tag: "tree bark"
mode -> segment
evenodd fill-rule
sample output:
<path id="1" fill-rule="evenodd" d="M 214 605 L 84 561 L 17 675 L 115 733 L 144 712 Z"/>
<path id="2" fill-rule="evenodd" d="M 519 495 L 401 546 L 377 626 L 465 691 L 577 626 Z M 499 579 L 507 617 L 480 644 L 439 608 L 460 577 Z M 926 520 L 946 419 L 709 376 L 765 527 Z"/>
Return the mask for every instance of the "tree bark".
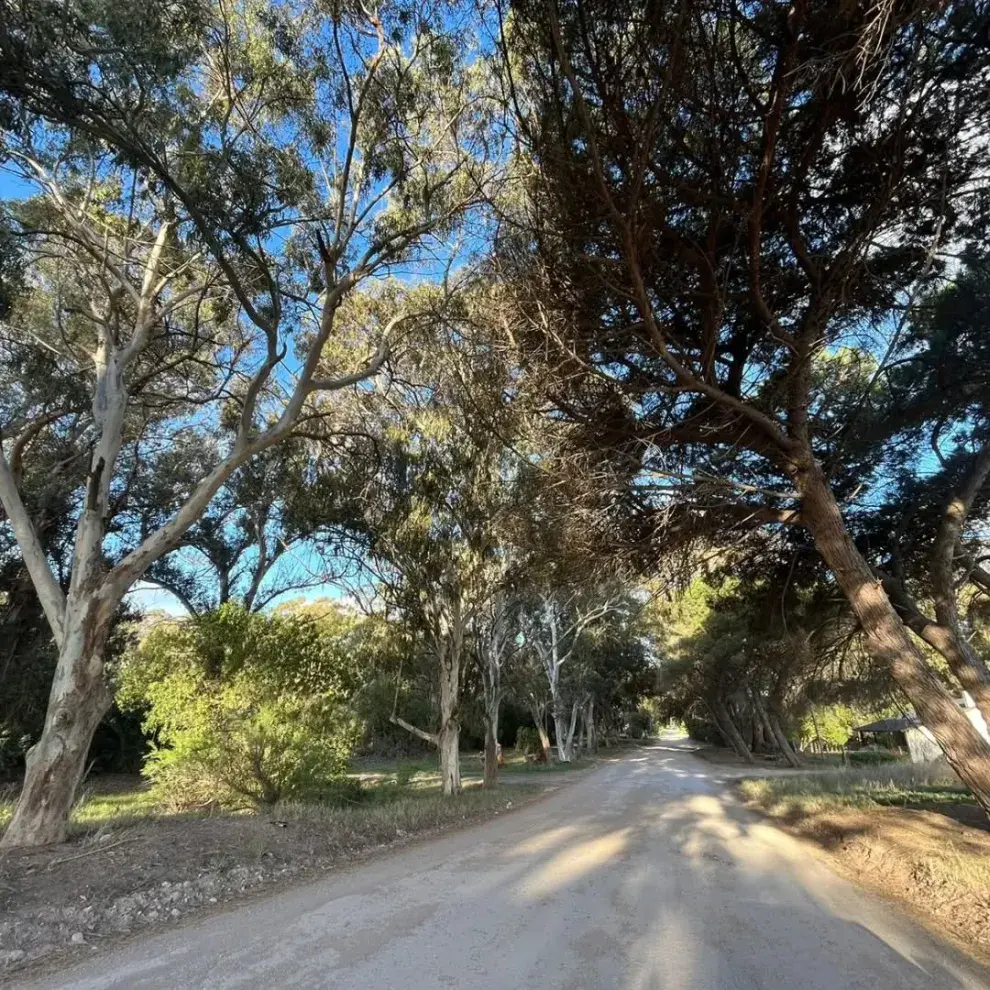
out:
<path id="1" fill-rule="evenodd" d="M 586 728 L 585 737 L 587 753 L 591 754 L 597 752 L 597 741 L 594 718 L 594 697 L 589 697 L 585 710 L 585 724 Z"/>
<path id="2" fill-rule="evenodd" d="M 582 704 L 576 700 L 572 705 L 568 720 L 562 708 L 562 704 L 559 698 L 554 701 L 553 711 L 558 757 L 561 762 L 571 762 L 573 757 L 573 743 L 578 714 Z"/>
<path id="3" fill-rule="evenodd" d="M 798 768 L 803 766 L 802 762 L 797 752 L 783 731 L 779 717 L 772 709 L 768 714 L 772 732 L 774 737 L 785 756 L 786 761 L 793 767 Z"/>
<path id="4" fill-rule="evenodd" d="M 763 726 L 764 730 L 774 741 L 777 749 L 790 767 L 799 768 L 803 766 L 783 732 L 778 719 L 769 714 L 757 690 L 751 690 L 751 701 L 759 723 Z"/>
<path id="5" fill-rule="evenodd" d="M 498 710 L 496 705 L 495 712 L 486 714 L 485 721 L 485 742 L 483 787 L 490 789 L 497 786 L 498 778 Z"/>
<path id="6" fill-rule="evenodd" d="M 461 789 L 461 782 L 459 760 L 459 736 L 460 728 L 458 716 L 460 687 L 460 650 L 452 646 L 444 650 L 441 656 L 440 671 L 440 728 L 438 735 L 442 789 L 443 794 L 448 796 L 458 793 Z"/>
<path id="7" fill-rule="evenodd" d="M 735 752 L 747 762 L 751 764 L 755 763 L 752 754 L 735 724 L 724 701 L 720 696 L 716 695 L 712 701 L 710 706 L 718 727 Z"/>
<path id="8" fill-rule="evenodd" d="M 990 816 L 990 744 L 981 736 L 929 666 L 906 626 L 899 618 L 882 586 L 851 539 L 834 496 L 819 466 L 812 461 L 792 473 L 802 500 L 802 514 L 821 555 L 834 574 L 859 621 L 871 653 L 889 669 L 894 679 L 915 707 L 922 722 L 932 733 L 950 764 Z"/>
<path id="9" fill-rule="evenodd" d="M 545 709 L 535 702 L 530 700 L 530 713 L 534 723 L 539 739 L 542 752 L 542 761 L 548 765 L 552 762 L 552 752 L 550 740 L 546 730 L 545 719 Z"/>
<path id="10" fill-rule="evenodd" d="M 901 582 L 888 575 L 880 574 L 883 589 L 901 620 L 915 635 L 942 655 L 963 689 L 969 692 L 978 708 L 990 725 L 990 671 L 963 634 L 960 628 L 957 614 L 950 618 L 943 609 L 940 614 L 949 622 L 934 621 L 923 613 Z M 951 608 L 955 614 L 954 603 Z"/>
<path id="11" fill-rule="evenodd" d="M 567 751 L 566 740 L 566 729 L 565 714 L 562 710 L 561 705 L 555 700 L 552 713 L 554 722 L 555 737 L 557 752 L 557 757 L 560 762 L 570 762 L 570 758 Z"/>
<path id="12" fill-rule="evenodd" d="M 0 844 L 0 848 L 48 845 L 65 841 L 70 813 L 83 775 L 92 738 L 112 699 L 104 677 L 103 652 L 111 616 L 90 599 L 78 604 L 71 597 L 65 613 L 63 642 L 59 653 L 43 731 L 38 741 L 27 753 L 25 782 L 14 813 Z"/>
<path id="13" fill-rule="evenodd" d="M 583 707 L 582 701 L 574 701 L 572 704 L 567 736 L 565 749 L 567 754 L 567 762 L 573 761 L 575 733 L 578 721 L 578 717 Z"/>

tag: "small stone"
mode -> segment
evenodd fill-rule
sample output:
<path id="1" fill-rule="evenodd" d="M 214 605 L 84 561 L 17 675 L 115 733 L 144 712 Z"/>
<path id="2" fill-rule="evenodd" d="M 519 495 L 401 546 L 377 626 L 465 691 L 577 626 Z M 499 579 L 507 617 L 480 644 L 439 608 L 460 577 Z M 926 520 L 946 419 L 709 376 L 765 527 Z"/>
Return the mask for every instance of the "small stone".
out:
<path id="1" fill-rule="evenodd" d="M 217 898 L 215 897 L 209 897 L 208 902 L 212 904 L 216 904 L 217 902 Z"/>
<path id="2" fill-rule="evenodd" d="M 172 908 L 170 912 L 171 916 L 174 918 L 178 918 L 180 915 L 180 911 L 176 908 Z"/>
<path id="3" fill-rule="evenodd" d="M 70 943 L 77 944 L 85 944 L 85 938 L 82 932 L 74 932 L 71 936 Z"/>

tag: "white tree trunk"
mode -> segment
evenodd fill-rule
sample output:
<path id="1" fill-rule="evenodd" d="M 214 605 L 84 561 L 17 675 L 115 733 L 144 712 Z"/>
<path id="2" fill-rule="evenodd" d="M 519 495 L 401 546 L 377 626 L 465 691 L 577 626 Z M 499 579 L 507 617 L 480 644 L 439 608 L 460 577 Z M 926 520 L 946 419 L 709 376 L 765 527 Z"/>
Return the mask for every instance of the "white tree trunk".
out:
<path id="1" fill-rule="evenodd" d="M 567 744 L 567 726 L 565 718 L 565 714 L 562 709 L 562 705 L 555 701 L 553 707 L 553 714 L 556 742 L 557 754 L 559 762 L 570 762 L 570 755 Z"/>
<path id="2" fill-rule="evenodd" d="M 486 700 L 485 727 L 484 775 L 483 782 L 486 788 L 497 787 L 499 758 L 498 730 L 500 710 L 500 697 L 496 695 L 492 698 Z"/>
<path id="3" fill-rule="evenodd" d="M 458 717 L 460 686 L 460 651 L 455 645 L 445 650 L 441 657 L 440 670 L 440 728 L 438 734 L 438 742 L 442 788 L 444 794 L 449 796 L 458 793 L 461 788 L 459 760 L 459 737 L 460 727 Z"/>

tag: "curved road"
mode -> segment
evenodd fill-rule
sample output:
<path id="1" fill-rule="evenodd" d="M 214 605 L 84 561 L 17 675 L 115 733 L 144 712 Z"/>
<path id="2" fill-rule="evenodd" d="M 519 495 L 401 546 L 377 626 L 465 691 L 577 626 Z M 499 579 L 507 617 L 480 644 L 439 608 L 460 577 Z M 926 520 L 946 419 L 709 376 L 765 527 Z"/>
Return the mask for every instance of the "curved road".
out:
<path id="1" fill-rule="evenodd" d="M 916 988 L 990 988 L 987 973 L 898 913 L 835 877 L 795 841 L 756 820 L 724 796 L 726 775 L 676 744 L 658 744 L 596 770 L 536 803 L 490 823 L 416 845 L 369 864 L 340 871 L 328 878 L 156 936 L 137 940 L 31 986 L 53 990 L 232 990 L 294 988 L 329 990 L 711 990 L 912 990 Z"/>

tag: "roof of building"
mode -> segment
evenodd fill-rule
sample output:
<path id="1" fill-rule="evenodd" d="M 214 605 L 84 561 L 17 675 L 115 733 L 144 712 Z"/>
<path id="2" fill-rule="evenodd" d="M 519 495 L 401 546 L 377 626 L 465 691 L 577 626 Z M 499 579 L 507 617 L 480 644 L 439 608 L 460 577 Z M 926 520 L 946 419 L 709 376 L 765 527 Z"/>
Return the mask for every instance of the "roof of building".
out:
<path id="1" fill-rule="evenodd" d="M 902 716 L 894 718 L 889 718 L 855 727 L 854 731 L 875 733 L 892 732 L 902 732 L 912 728 L 920 727 L 920 720 L 914 716 Z"/>

